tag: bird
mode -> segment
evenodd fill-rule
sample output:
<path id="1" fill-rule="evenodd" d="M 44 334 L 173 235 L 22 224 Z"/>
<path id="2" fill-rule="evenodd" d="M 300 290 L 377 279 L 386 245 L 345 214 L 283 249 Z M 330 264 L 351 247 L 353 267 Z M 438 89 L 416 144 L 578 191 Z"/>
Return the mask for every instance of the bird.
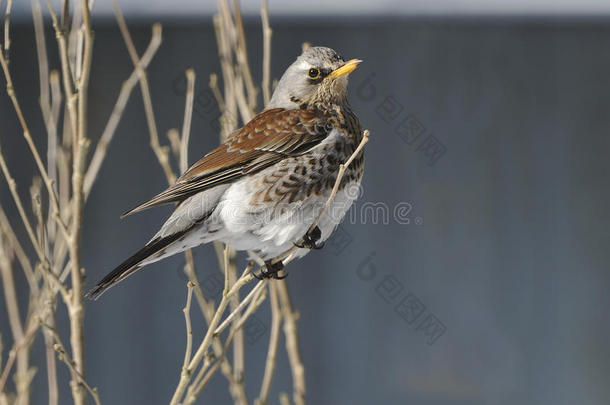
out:
<path id="1" fill-rule="evenodd" d="M 295 247 L 294 258 L 301 258 L 311 250 L 320 248 L 341 221 L 357 196 L 364 170 L 364 155 L 361 149 L 345 171 L 336 195 L 327 211 L 322 210 L 336 182 L 340 166 L 355 152 L 363 137 L 362 125 L 348 103 L 348 77 L 362 61 L 358 59 L 346 60 L 331 48 L 316 46 L 307 49 L 287 68 L 278 83 L 267 106 L 242 127 L 231 134 L 226 141 L 191 166 L 169 188 L 127 212 L 123 216 L 164 204 L 175 204 L 174 211 L 148 243 L 99 281 L 86 295 L 95 300 L 110 288 L 147 265 L 205 243 L 219 240 L 237 250 L 251 251 L 266 262 L 257 278 L 284 278 L 278 275 L 284 263 L 271 260 Z M 315 228 L 309 231 L 319 213 L 324 213 Z"/>

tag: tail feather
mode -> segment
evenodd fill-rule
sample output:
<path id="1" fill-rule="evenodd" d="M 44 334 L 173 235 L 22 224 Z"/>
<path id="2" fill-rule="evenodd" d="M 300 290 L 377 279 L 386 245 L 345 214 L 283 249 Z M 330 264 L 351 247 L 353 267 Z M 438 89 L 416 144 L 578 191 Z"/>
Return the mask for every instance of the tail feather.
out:
<path id="1" fill-rule="evenodd" d="M 145 265 L 146 259 L 150 258 L 159 253 L 161 253 L 170 245 L 179 239 L 190 230 L 190 228 L 161 238 L 155 238 L 109 273 L 90 290 L 86 293 L 86 297 L 95 300 L 101 296 L 108 289 L 126 278 Z"/>

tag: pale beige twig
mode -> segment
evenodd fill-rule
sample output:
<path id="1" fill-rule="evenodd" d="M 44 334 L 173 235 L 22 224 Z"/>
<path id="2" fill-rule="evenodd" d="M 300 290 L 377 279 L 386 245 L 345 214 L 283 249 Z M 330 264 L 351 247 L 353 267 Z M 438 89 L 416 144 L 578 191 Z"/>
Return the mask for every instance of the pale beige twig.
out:
<path id="1" fill-rule="evenodd" d="M 11 43 L 10 36 L 10 18 L 13 1 L 14 0 L 7 0 L 7 3 L 5 11 L 4 26 L 4 49 L 6 53 L 6 55 L 8 55 L 10 48 Z"/>
<path id="2" fill-rule="evenodd" d="M 230 248 L 228 244 L 225 244 L 223 252 L 223 265 L 221 268 L 223 269 L 224 277 L 224 286 L 223 295 L 227 295 L 229 291 L 231 286 L 231 282 L 229 273 L 228 268 L 229 268 L 229 264 Z"/>
<path id="3" fill-rule="evenodd" d="M 270 83 L 271 46 L 272 30 L 269 23 L 268 2 L 267 0 L 262 0 L 261 11 L 261 16 L 263 35 L 263 76 L 261 85 L 263 93 L 264 104 L 266 107 L 271 98 Z"/>
<path id="4" fill-rule="evenodd" d="M 286 343 L 286 348 L 291 368 L 293 381 L 293 400 L 296 405 L 305 405 L 306 390 L 304 366 L 302 362 L 299 350 L 297 322 L 299 316 L 298 312 L 293 310 L 285 280 L 278 280 L 277 287 L 279 299 L 281 305 Z"/>
<path id="5" fill-rule="evenodd" d="M 180 159 L 180 169 L 183 173 L 188 169 L 188 149 L 191 127 L 193 108 L 195 81 L 195 71 L 192 69 L 187 69 L 185 73 L 186 79 L 186 91 L 185 108 L 182 132 L 181 140 Z"/>
<path id="6" fill-rule="evenodd" d="M 217 370 L 220 363 L 224 358 L 228 349 L 236 335 L 238 331 L 242 330 L 245 323 L 258 308 L 262 303 L 266 297 L 266 290 L 261 288 L 250 304 L 248 308 L 232 327 L 228 337 L 227 338 L 221 357 L 200 381 L 196 381 L 190 386 L 186 396 L 185 404 L 192 404 Z M 260 282 L 265 284 L 269 280 L 265 280 Z"/>
<path id="7" fill-rule="evenodd" d="M 180 132 L 175 128 L 171 128 L 167 131 L 166 135 L 170 143 L 171 150 L 175 156 L 177 161 L 180 161 L 181 147 L 181 141 Z M 181 167 L 180 166 L 180 170 L 183 171 Z"/>
<path id="8" fill-rule="evenodd" d="M 55 343 L 54 348 L 58 354 L 58 358 L 67 366 L 72 374 L 75 375 L 79 383 L 83 385 L 90 394 L 97 405 L 101 405 L 98 391 L 96 387 L 92 387 L 86 380 L 83 374 L 77 368 L 74 360 L 69 357 L 58 333 L 55 328 L 41 321 L 41 325 L 51 332 L 52 336 L 54 337 Z"/>
<path id="9" fill-rule="evenodd" d="M 14 179 L 10 173 L 0 146 L 0 168 L 8 184 L 12 196 L 24 226 L 32 244 L 38 256 L 39 260 L 44 261 L 45 257 L 44 252 L 40 250 L 34 230 L 26 213 L 20 196 L 17 191 L 17 185 Z"/>
<path id="10" fill-rule="evenodd" d="M 70 322 L 70 343 L 75 371 L 85 380 L 84 325 L 84 314 L 83 295 L 84 273 L 82 266 L 81 236 L 83 220 L 84 196 L 83 185 L 84 181 L 85 161 L 89 145 L 88 132 L 88 90 L 92 59 L 93 45 L 93 34 L 88 0 L 81 0 L 81 11 L 83 20 L 82 27 L 84 38 L 82 62 L 77 66 L 81 66 L 76 87 L 78 91 L 77 104 L 78 110 L 78 127 L 77 132 L 73 133 L 72 188 L 72 209 L 69 248 L 71 265 L 71 300 L 68 306 Z M 71 386 L 75 405 L 86 404 L 86 395 L 77 380 L 73 378 Z"/>
<path id="11" fill-rule="evenodd" d="M 236 405 L 247 405 L 248 401 L 245 395 L 245 389 L 243 385 L 243 378 L 245 366 L 244 332 L 240 329 L 235 332 L 233 339 L 233 379 L 235 382 L 235 386 L 230 387 L 233 398 Z M 232 286 L 235 282 L 237 278 L 236 251 L 227 244 L 224 251 L 224 272 L 228 278 L 228 285 Z M 239 307 L 240 301 L 239 290 L 230 298 L 230 310 L 236 314 L 240 311 Z"/>
<path id="12" fill-rule="evenodd" d="M 189 280 L 194 283 L 194 293 L 207 324 L 209 325 L 215 313 L 215 307 L 214 303 L 205 299 L 204 295 L 199 283 L 195 270 L 193 255 L 191 250 L 185 251 L 186 262 L 185 271 Z M 234 397 L 236 402 L 247 402 L 244 385 L 236 381 L 231 365 L 226 358 L 223 358 L 220 366 L 222 373 L 229 383 L 231 395 Z M 212 346 L 216 358 L 220 358 L 223 351 L 223 346 L 218 336 L 213 339 Z M 250 271 L 253 265 L 250 264 L 246 267 L 246 271 Z"/>
<path id="13" fill-rule="evenodd" d="M 259 396 L 255 405 L 263 405 L 268 403 L 270 390 L 275 370 L 277 354 L 277 350 L 279 345 L 280 330 L 282 315 L 279 305 L 277 287 L 277 283 L 269 283 L 268 288 L 269 288 L 270 302 L 272 321 L 270 329 L 270 335 L 268 352 L 265 364 L 265 369 L 260 391 Z"/>
<path id="14" fill-rule="evenodd" d="M 38 278 L 34 272 L 32 265 L 23 247 L 17 237 L 3 208 L 0 205 L 0 233 L 3 233 L 6 239 L 5 243 L 9 244 L 17 259 L 25 275 L 28 282 L 28 285 L 33 295 L 38 297 L 39 293 Z"/>
<path id="15" fill-rule="evenodd" d="M 50 78 L 42 12 L 39 0 L 31 0 L 32 14 L 34 24 L 37 56 L 39 71 L 40 96 L 39 101 L 48 136 L 47 149 L 47 170 L 51 179 L 55 182 L 57 181 L 56 154 L 57 142 L 57 128 L 56 121 L 52 113 L 50 89 L 50 85 L 49 80 Z"/>
<path id="16" fill-rule="evenodd" d="M 45 343 L 45 348 L 47 371 L 47 375 L 49 398 L 49 405 L 58 404 L 59 397 L 56 360 L 53 345 L 53 337 L 49 330 L 43 328 L 43 332 Z M 46 240 L 45 225 L 43 217 L 41 199 L 41 181 L 39 177 L 35 177 L 32 185 L 30 189 L 35 216 L 37 220 L 38 229 L 37 229 L 39 241 L 40 249 L 44 251 L 46 244 Z M 54 307 L 54 301 L 51 297 L 52 286 L 50 282 L 45 282 L 45 288 L 44 293 L 48 294 L 49 298 L 48 301 L 36 294 L 30 294 L 31 300 L 39 299 L 39 305 L 47 304 L 47 308 L 40 308 L 38 311 L 42 317 L 46 311 L 45 323 L 55 326 Z M 28 323 L 35 321 L 30 316 Z"/>
<path id="17" fill-rule="evenodd" d="M 10 259 L 6 254 L 8 250 L 4 242 L 4 235 L 0 234 L 0 274 L 2 282 L 4 299 L 6 305 L 9 323 L 13 337 L 13 341 L 17 343 L 23 341 L 24 331 L 23 325 L 20 317 L 18 299 L 13 274 L 13 270 Z M 27 378 L 29 366 L 29 355 L 28 350 L 20 350 L 17 355 L 17 370 L 15 376 L 16 385 L 17 389 L 16 394 L 19 401 L 29 401 L 29 387 L 23 383 Z"/>
<path id="18" fill-rule="evenodd" d="M 0 51 L 0 64 L 2 68 L 6 82 L 7 93 L 11 100 L 19 121 L 22 128 L 23 135 L 29 147 L 39 172 L 43 179 L 46 187 L 49 194 L 50 202 L 55 212 L 59 213 L 59 205 L 57 195 L 53 186 L 53 182 L 49 177 L 31 136 L 30 131 L 15 93 L 14 87 L 7 60 L 5 58 L 1 48 Z M 65 229 L 66 225 L 61 220 L 61 218 L 57 217 L 58 225 Z"/>
<path id="19" fill-rule="evenodd" d="M 53 337 L 49 332 L 45 330 L 44 332 L 45 348 L 45 352 L 47 367 L 47 379 L 49 396 L 48 405 L 59 405 L 59 395 L 57 375 L 57 370 L 55 354 L 53 348 Z"/>
<path id="20" fill-rule="evenodd" d="M 192 299 L 193 291 L 193 283 L 189 281 L 187 284 L 187 298 L 185 306 L 183 309 L 185 320 L 187 340 L 186 345 L 185 354 L 183 364 L 183 368 L 186 368 L 190 360 L 192 351 L 192 345 L 193 333 L 191 324 L 190 311 Z"/>
<path id="21" fill-rule="evenodd" d="M 233 59 L 227 36 L 229 29 L 223 27 L 223 18 L 222 13 L 215 15 L 213 21 L 216 34 L 219 56 L 221 63 L 221 69 L 223 78 L 224 90 L 224 109 L 222 109 L 221 122 L 221 142 L 224 142 L 228 136 L 237 126 L 237 102 L 234 93 L 235 83 L 234 78 Z M 219 4 L 223 4 L 222 0 Z"/>
<path id="22" fill-rule="evenodd" d="M 162 40 L 162 29 L 160 24 L 153 24 L 152 29 L 152 36 L 149 45 L 141 58 L 137 60 L 135 68 L 129 77 L 123 84 L 115 105 L 98 142 L 85 176 L 84 187 L 85 196 L 88 196 L 96 179 L 107 152 L 108 147 L 116 131 L 119 122 L 123 114 L 125 107 L 133 89 L 140 79 L 145 74 L 145 70 L 160 47 Z"/>
<path id="23" fill-rule="evenodd" d="M 221 333 L 231 322 L 235 316 L 239 315 L 241 311 L 250 301 L 253 297 L 257 296 L 259 292 L 264 286 L 266 280 L 260 280 L 256 285 L 231 313 L 225 319 L 214 331 L 214 334 L 217 335 Z"/>
<path id="24" fill-rule="evenodd" d="M 138 68 L 141 72 L 139 79 L 145 110 L 147 124 L 149 128 L 150 138 L 150 145 L 160 164 L 169 183 L 174 184 L 176 177 L 171 167 L 169 159 L 169 152 L 167 147 L 160 144 L 151 96 L 149 83 L 145 71 L 140 67 L 138 67 L 138 55 L 136 49 L 125 21 L 117 1 L 113 0 L 113 9 L 122 35 L 134 67 Z"/>
<path id="25" fill-rule="evenodd" d="M 253 80 L 248 60 L 246 40 L 240 8 L 238 0 L 233 0 L 235 20 L 234 25 L 236 33 L 235 43 L 234 47 L 240 73 L 244 80 L 245 84 L 247 99 L 247 104 L 250 115 L 253 115 L 257 105 L 258 90 Z M 240 91 L 237 95 L 239 96 L 239 93 L 244 94 Z"/>
<path id="26" fill-rule="evenodd" d="M 219 107 L 220 111 L 224 111 L 225 109 L 224 99 L 218 87 L 218 78 L 217 74 L 213 73 L 211 74 L 210 75 L 209 86 L 213 93 L 215 97 L 217 103 Z M 222 139 L 219 140 L 222 142 Z"/>
<path id="27" fill-rule="evenodd" d="M 37 327 L 30 327 L 24 335 L 20 342 L 15 342 L 9 352 L 9 355 L 1 375 L 0 376 L 0 393 L 4 392 L 4 389 L 12 368 L 17 358 L 19 353 L 30 345 L 35 334 L 38 329 Z"/>
<path id="28" fill-rule="evenodd" d="M 219 323 L 221 317 L 229 303 L 231 296 L 242 288 L 246 284 L 253 280 L 254 276 L 248 271 L 243 274 L 232 286 L 228 293 L 224 294 L 212 319 L 209 323 L 208 328 L 203 340 L 196 351 L 187 367 L 182 373 L 180 379 L 173 396 L 170 404 L 178 404 L 184 393 L 190 381 L 193 372 L 203 359 L 209 347 L 214 336 L 213 332 Z"/>
<path id="29" fill-rule="evenodd" d="M 62 71 L 62 79 L 66 101 L 66 106 L 68 113 L 69 120 L 65 120 L 64 123 L 72 135 L 76 134 L 78 129 L 77 102 L 77 96 L 75 93 L 75 84 L 71 66 L 67 39 L 65 35 L 65 23 L 60 24 L 56 14 L 49 0 L 45 0 L 52 20 L 58 46 Z M 63 21 L 64 15 L 61 16 Z M 67 9 L 64 6 L 64 11 Z"/>

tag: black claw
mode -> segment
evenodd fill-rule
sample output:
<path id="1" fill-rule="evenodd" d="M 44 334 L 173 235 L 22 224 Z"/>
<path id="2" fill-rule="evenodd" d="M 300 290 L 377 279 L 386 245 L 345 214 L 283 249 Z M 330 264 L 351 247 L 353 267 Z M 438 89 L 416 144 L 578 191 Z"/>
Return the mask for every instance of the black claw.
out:
<path id="1" fill-rule="evenodd" d="M 252 273 L 254 277 L 260 280 L 271 278 L 278 279 L 284 279 L 287 275 L 280 276 L 278 273 L 284 269 L 283 261 L 281 261 L 274 263 L 270 260 L 265 262 L 265 267 L 262 268 L 260 274 Z"/>
<path id="2" fill-rule="evenodd" d="M 320 249 L 324 246 L 324 242 L 320 243 L 319 246 L 316 242 L 321 238 L 321 230 L 317 225 L 312 231 L 305 234 L 303 238 L 298 242 L 294 243 L 294 245 L 300 248 L 315 249 Z"/>

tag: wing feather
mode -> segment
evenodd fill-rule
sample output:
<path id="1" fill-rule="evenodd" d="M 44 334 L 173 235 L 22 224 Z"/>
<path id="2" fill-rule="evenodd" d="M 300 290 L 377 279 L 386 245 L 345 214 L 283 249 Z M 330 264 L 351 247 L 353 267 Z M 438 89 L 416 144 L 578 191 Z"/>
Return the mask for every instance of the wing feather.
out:
<path id="1" fill-rule="evenodd" d="M 232 134 L 227 141 L 195 163 L 171 187 L 122 215 L 125 216 L 155 206 L 175 202 L 180 202 L 196 193 L 218 185 L 233 182 L 244 176 L 264 169 L 288 157 L 303 154 L 323 141 L 328 134 L 327 123 L 332 117 L 319 111 L 303 110 L 270 109 L 260 113 L 243 127 Z"/>

